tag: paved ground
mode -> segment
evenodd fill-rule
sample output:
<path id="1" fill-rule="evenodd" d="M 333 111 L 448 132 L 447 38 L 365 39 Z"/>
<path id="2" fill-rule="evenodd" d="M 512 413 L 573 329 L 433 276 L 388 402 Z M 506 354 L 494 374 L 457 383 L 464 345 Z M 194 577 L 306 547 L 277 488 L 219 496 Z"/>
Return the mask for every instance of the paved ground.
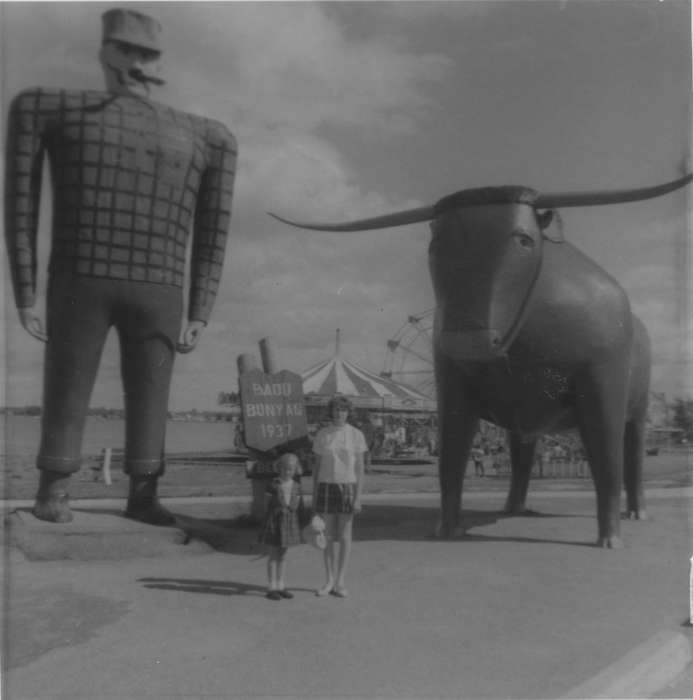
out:
<path id="1" fill-rule="evenodd" d="M 545 515 L 537 518 L 500 518 L 503 492 L 481 491 L 465 496 L 468 537 L 446 543 L 428 539 L 438 515 L 435 494 L 370 495 L 357 523 L 348 599 L 316 598 L 312 592 L 322 579 L 320 554 L 304 545 L 290 551 L 287 578 L 296 599 L 277 603 L 265 599 L 265 561 L 253 548 L 254 530 L 230 529 L 227 521 L 242 505 L 232 499 L 172 499 L 169 504 L 180 516 L 181 529 L 137 527 L 119 517 L 121 502 L 83 501 L 71 532 L 38 523 L 25 511 L 9 520 L 8 532 L 33 556 L 42 556 L 40 543 L 62 541 L 61 561 L 28 560 L 16 547 L 5 547 L 6 636 L 4 689 L 7 700 L 55 698 L 127 699 L 300 697 L 516 698 L 595 697 L 608 691 L 612 697 L 691 697 L 690 675 L 672 678 L 690 659 L 688 578 L 691 547 L 689 515 L 693 490 L 677 488 L 649 491 L 651 522 L 623 522 L 624 551 L 606 551 L 590 546 L 596 535 L 593 495 L 590 490 L 538 492 L 529 503 Z M 93 559 L 98 548 L 111 560 Z"/>

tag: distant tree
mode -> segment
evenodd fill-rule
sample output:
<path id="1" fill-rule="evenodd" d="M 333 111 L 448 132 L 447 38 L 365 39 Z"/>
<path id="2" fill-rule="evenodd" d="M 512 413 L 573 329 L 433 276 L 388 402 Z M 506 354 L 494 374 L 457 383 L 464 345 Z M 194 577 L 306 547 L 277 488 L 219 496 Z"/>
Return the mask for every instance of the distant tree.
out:
<path id="1" fill-rule="evenodd" d="M 224 391 L 218 393 L 218 405 L 234 405 L 238 403 L 239 399 L 238 393 L 234 392 L 222 392 Z"/>
<path id="2" fill-rule="evenodd" d="M 674 428 L 681 429 L 685 437 L 689 440 L 693 440 L 693 399 L 678 399 L 674 402 L 672 414 L 672 423 Z"/>

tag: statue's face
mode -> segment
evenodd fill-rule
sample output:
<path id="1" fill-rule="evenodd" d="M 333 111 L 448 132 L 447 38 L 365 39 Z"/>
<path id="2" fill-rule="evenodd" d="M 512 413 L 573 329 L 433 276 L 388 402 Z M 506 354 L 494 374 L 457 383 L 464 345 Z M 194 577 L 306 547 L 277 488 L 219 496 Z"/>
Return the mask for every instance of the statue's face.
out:
<path id="1" fill-rule="evenodd" d="M 160 69 L 159 54 L 133 45 L 115 41 L 108 41 L 102 46 L 99 56 L 104 72 L 107 90 L 116 94 L 143 97 L 148 97 L 150 93 L 150 85 L 155 84 L 162 84 L 163 80 L 159 77 Z"/>

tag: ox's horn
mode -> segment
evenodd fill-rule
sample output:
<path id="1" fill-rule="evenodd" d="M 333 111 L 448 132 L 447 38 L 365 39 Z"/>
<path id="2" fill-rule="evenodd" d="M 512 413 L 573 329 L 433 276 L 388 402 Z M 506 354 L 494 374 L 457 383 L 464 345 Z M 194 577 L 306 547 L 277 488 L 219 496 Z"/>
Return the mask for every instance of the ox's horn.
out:
<path id="1" fill-rule="evenodd" d="M 394 213 L 372 218 L 340 223 L 301 222 L 290 220 L 269 212 L 270 216 L 284 223 L 300 228 L 332 232 L 347 232 L 362 231 L 407 225 L 433 219 L 436 215 L 433 205 Z"/>
<path id="2" fill-rule="evenodd" d="M 615 204 L 643 200 L 664 195 L 684 186 L 693 180 L 693 172 L 680 178 L 660 185 L 638 189 L 607 191 L 553 193 L 541 194 L 537 197 L 534 207 L 544 209 Z"/>

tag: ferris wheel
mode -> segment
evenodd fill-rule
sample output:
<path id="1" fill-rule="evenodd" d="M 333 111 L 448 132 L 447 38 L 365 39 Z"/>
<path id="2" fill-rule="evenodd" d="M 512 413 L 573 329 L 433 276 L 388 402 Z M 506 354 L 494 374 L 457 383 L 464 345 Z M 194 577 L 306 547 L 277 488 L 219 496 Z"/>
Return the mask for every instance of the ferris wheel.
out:
<path id="1" fill-rule="evenodd" d="M 387 352 L 382 376 L 413 387 L 431 397 L 435 397 L 435 385 L 432 352 L 432 334 L 434 314 L 434 308 L 418 314 L 410 315 L 407 320 L 392 338 L 387 341 Z"/>

